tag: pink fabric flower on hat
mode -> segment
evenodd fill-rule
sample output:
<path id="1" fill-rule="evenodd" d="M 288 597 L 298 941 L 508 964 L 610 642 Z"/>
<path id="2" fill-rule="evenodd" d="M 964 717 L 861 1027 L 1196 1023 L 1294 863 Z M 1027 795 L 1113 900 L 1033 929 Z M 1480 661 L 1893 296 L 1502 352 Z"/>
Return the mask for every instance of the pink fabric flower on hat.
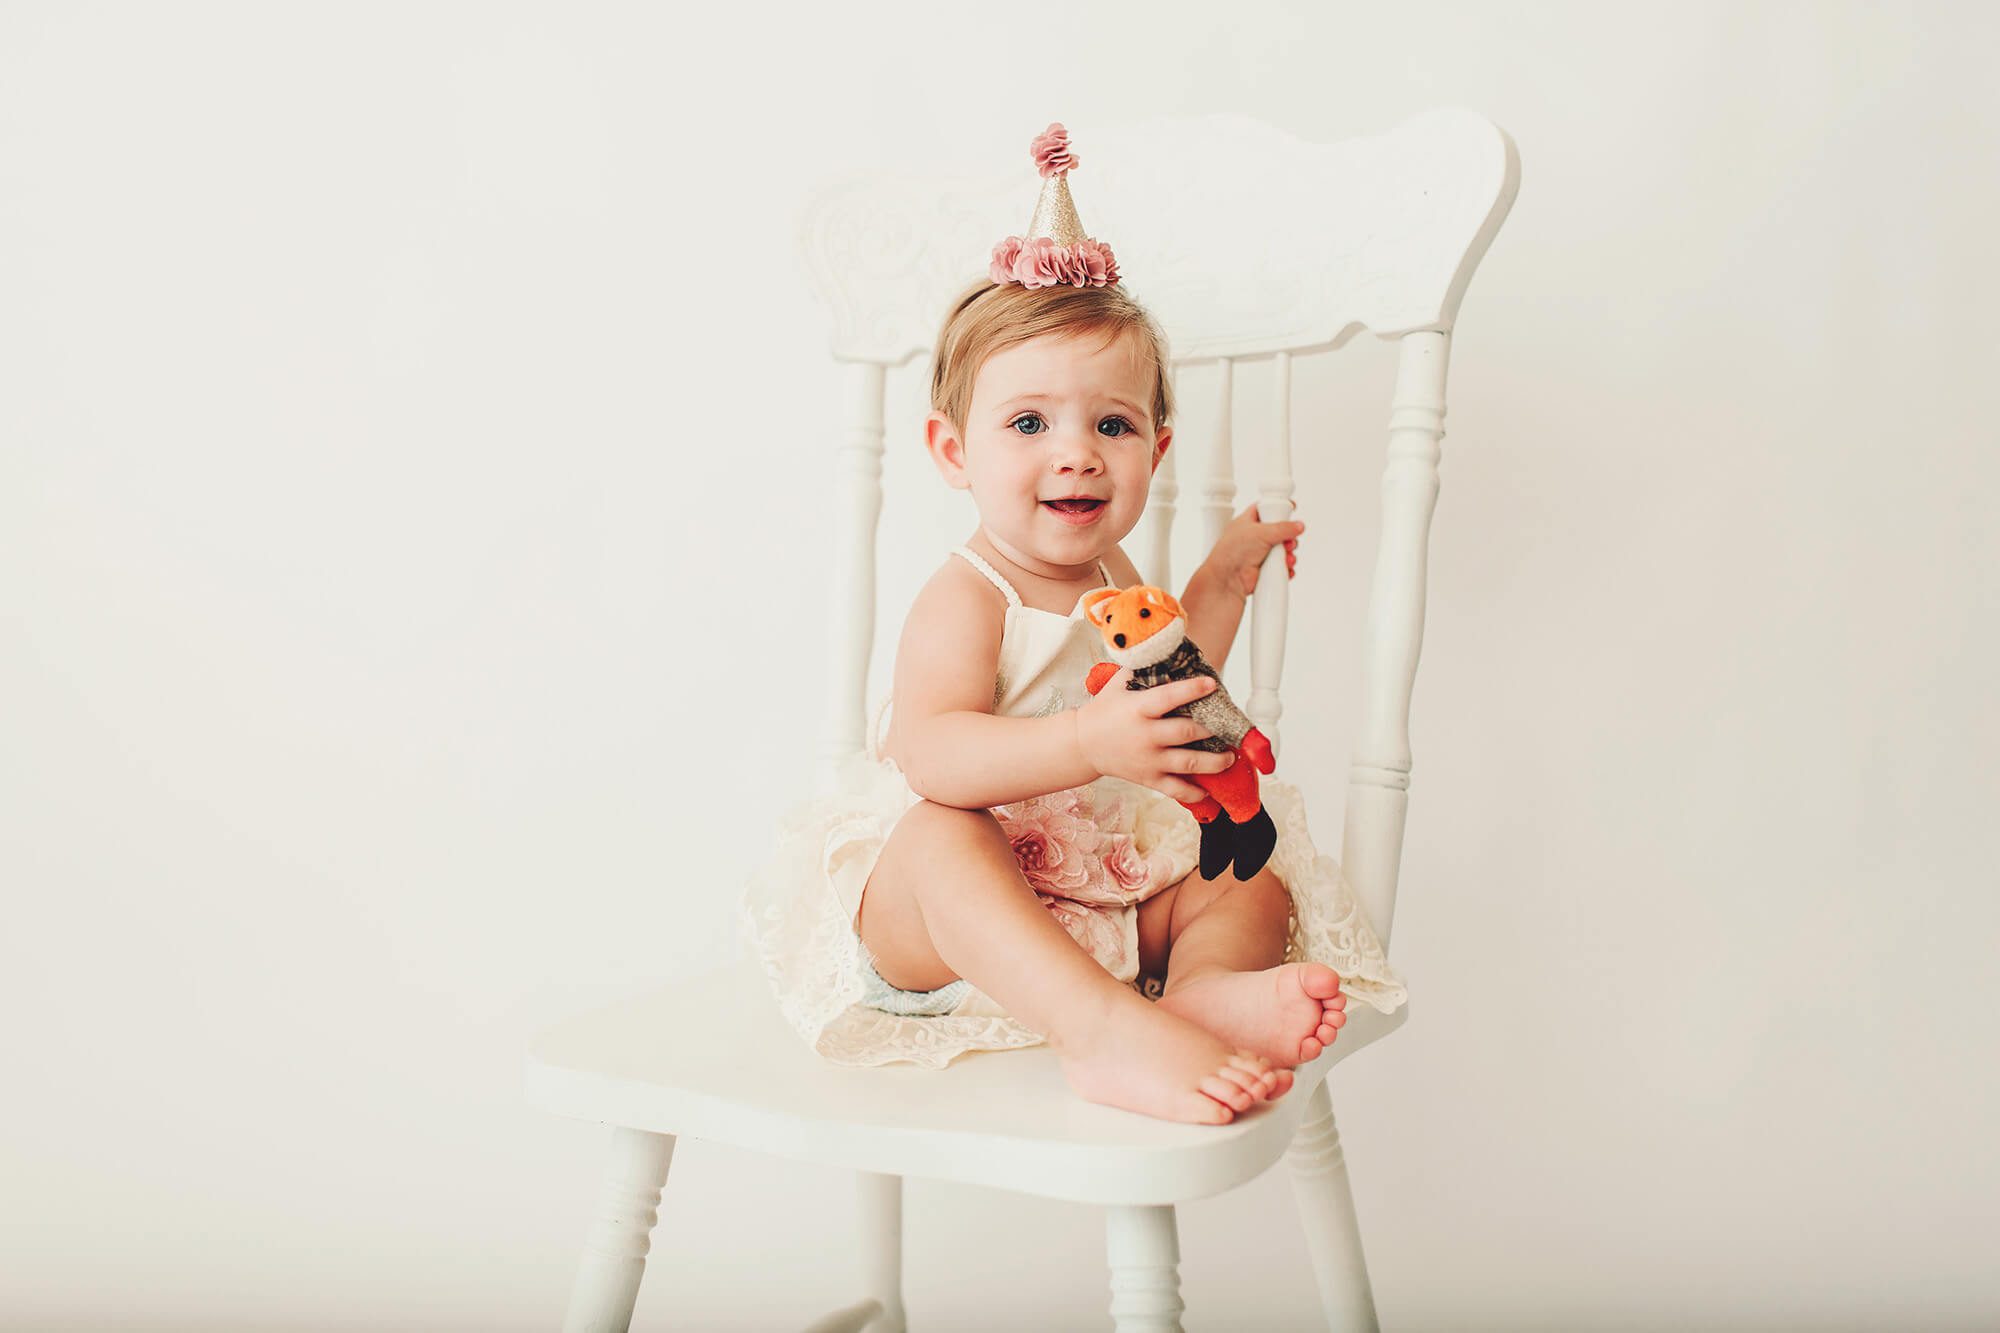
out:
<path id="1" fill-rule="evenodd" d="M 1077 287 L 1104 287 L 1120 279 L 1115 256 L 1108 245 L 1091 239 L 1066 247 L 1045 236 L 1027 240 L 1011 235 L 995 245 L 989 264 L 989 279 L 998 285 L 1014 281 L 1030 289 L 1065 284 Z"/>
<path id="2" fill-rule="evenodd" d="M 1066 173 L 1078 165 L 1078 160 L 1070 149 L 1067 132 L 1060 123 L 1051 123 L 1046 130 L 1031 142 L 1031 153 L 1040 173 L 1044 178 L 1059 173 Z"/>
<path id="3" fill-rule="evenodd" d="M 996 284 L 1004 284 L 1013 281 L 1014 265 L 1023 247 L 1022 237 L 1009 236 L 994 245 L 989 266 L 989 280 Z"/>
<path id="4" fill-rule="evenodd" d="M 1021 254 L 1017 257 L 1014 273 L 1015 279 L 1030 288 L 1055 285 L 1069 282 L 1067 264 L 1068 250 L 1049 237 L 1036 237 L 1024 243 Z"/>

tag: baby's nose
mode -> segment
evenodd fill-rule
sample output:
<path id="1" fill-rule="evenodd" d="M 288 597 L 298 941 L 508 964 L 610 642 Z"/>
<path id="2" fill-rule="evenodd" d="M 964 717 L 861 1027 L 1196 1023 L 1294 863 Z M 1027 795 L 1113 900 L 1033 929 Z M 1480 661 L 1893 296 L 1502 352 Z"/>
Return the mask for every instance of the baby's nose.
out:
<path id="1" fill-rule="evenodd" d="M 1070 442 L 1058 451 L 1055 467 L 1058 472 L 1074 470 L 1098 470 L 1099 460 L 1094 446 L 1087 441 L 1078 439 Z"/>

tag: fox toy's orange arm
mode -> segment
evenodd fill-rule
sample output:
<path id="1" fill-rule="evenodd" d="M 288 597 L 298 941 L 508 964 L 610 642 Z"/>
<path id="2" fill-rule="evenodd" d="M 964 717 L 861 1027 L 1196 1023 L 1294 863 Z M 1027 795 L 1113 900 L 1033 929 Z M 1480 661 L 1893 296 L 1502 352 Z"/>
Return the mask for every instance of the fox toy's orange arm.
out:
<path id="1" fill-rule="evenodd" d="M 1086 678 L 1087 689 L 1093 696 L 1099 692 L 1109 680 L 1121 668 L 1114 662 L 1099 662 L 1092 667 Z"/>

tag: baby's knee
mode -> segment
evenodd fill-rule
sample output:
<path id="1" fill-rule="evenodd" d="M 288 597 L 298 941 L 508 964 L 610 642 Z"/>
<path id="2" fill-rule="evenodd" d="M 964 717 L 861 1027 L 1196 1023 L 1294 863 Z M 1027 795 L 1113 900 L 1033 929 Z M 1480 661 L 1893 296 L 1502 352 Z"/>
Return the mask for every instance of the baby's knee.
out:
<path id="1" fill-rule="evenodd" d="M 926 798 L 919 798 L 910 808 L 911 812 L 922 811 L 925 818 L 966 823 L 998 823 L 992 811 L 987 809 L 970 809 L 943 804 Z"/>
<path id="2" fill-rule="evenodd" d="M 1267 865 L 1247 880 L 1239 881 L 1228 873 L 1222 877 L 1228 888 L 1224 891 L 1254 900 L 1270 914 L 1289 917 L 1292 906 L 1291 894 L 1286 885 Z"/>
<path id="3" fill-rule="evenodd" d="M 989 809 L 968 809 L 940 804 L 927 799 L 921 799 L 907 809 L 898 824 L 908 823 L 920 831 L 923 836 L 947 840 L 958 838 L 980 839 L 1000 835 L 999 822 Z"/>

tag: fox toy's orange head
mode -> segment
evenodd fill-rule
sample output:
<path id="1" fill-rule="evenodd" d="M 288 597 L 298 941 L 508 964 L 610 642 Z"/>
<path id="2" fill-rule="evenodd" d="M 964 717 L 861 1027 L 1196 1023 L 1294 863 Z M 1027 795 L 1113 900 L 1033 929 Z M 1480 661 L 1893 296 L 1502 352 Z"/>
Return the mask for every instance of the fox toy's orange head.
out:
<path id="1" fill-rule="evenodd" d="M 1167 657 L 1185 639 L 1186 624 L 1183 610 L 1175 598 L 1163 589 L 1144 584 L 1123 589 L 1105 588 L 1087 593 L 1084 600 L 1085 611 L 1101 632 L 1108 656 L 1118 664 L 1135 667 L 1151 665 Z"/>

